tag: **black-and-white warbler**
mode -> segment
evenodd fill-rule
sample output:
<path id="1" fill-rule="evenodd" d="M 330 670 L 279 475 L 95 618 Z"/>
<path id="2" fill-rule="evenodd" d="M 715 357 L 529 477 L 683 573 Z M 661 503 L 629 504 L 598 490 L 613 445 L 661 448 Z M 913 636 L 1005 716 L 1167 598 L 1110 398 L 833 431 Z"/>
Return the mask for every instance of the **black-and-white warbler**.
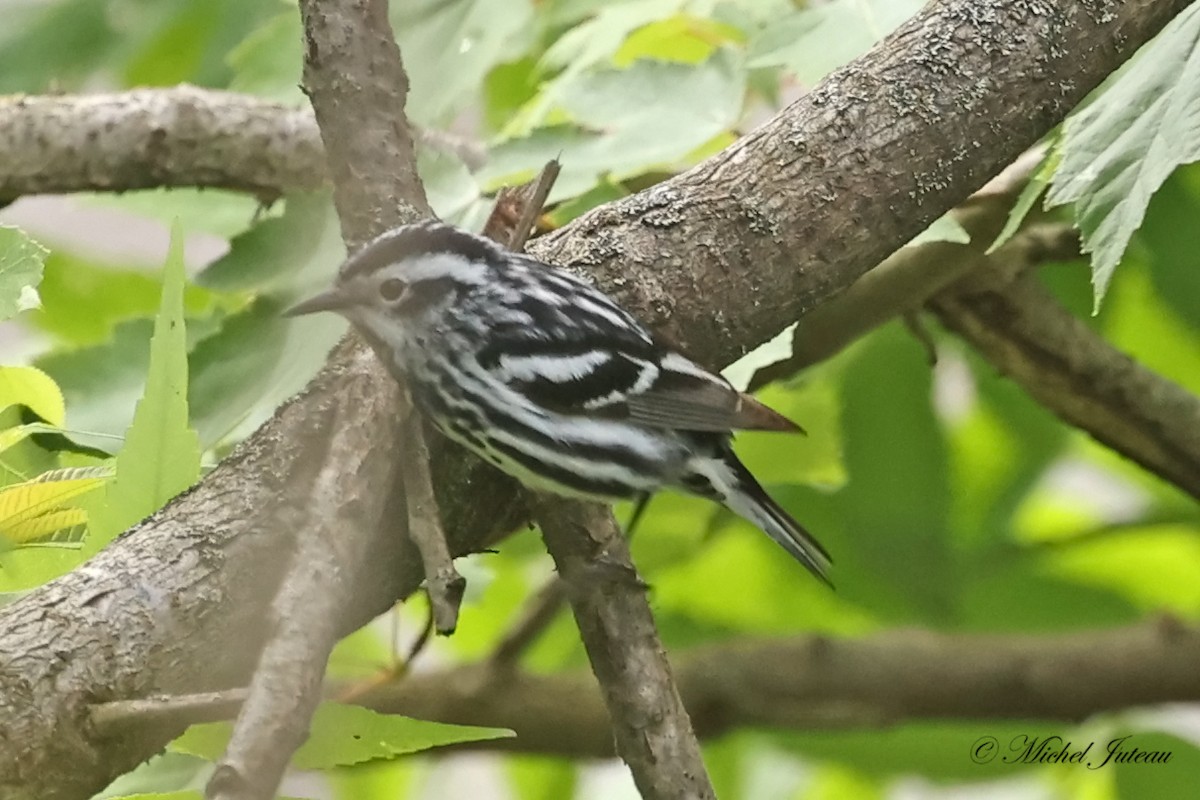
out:
<path id="1" fill-rule="evenodd" d="M 343 264 L 332 288 L 288 310 L 289 316 L 333 310 L 348 318 L 440 431 L 532 488 L 601 501 L 636 498 L 669 487 L 715 500 L 756 525 L 820 578 L 827 580 L 829 557 L 820 544 L 771 499 L 730 448 L 733 429 L 799 431 L 798 426 L 674 350 L 603 293 L 569 273 L 452 226 L 432 221 L 390 230 L 359 250 Z"/>

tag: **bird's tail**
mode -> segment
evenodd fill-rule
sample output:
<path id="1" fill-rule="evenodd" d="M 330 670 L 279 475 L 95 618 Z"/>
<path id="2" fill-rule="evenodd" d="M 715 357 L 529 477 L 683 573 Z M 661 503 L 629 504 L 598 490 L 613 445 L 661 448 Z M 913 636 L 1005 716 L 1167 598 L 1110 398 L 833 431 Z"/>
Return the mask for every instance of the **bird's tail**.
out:
<path id="1" fill-rule="evenodd" d="M 712 456 L 694 459 L 692 463 L 693 473 L 685 483 L 689 490 L 716 500 L 763 531 L 821 580 L 832 587 L 828 574 L 831 566 L 831 558 L 822 545 L 772 499 L 727 445 Z"/>

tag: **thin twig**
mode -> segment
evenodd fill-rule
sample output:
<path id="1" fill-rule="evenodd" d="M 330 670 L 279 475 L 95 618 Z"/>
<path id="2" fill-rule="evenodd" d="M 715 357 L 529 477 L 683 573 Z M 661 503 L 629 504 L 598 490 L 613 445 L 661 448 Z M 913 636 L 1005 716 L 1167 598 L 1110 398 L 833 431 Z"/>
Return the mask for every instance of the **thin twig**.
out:
<path id="1" fill-rule="evenodd" d="M 536 221 L 542 212 L 551 190 L 560 172 L 560 163 L 556 160 L 551 160 L 545 164 L 532 187 L 508 243 L 509 249 L 515 252 L 522 252 L 530 236 Z"/>
<path id="2" fill-rule="evenodd" d="M 408 509 L 408 531 L 421 556 L 425 574 L 425 582 L 435 629 L 441 635 L 450 635 L 455 629 L 467 581 L 455 569 L 442 524 L 429 469 L 429 453 L 424 437 L 422 418 L 410 404 L 405 426 L 405 437 L 408 452 L 402 469 L 405 495 Z"/>
<path id="3" fill-rule="evenodd" d="M 224 720 L 235 717 L 249 693 L 245 687 L 221 691 L 179 695 L 161 695 L 129 700 L 122 700 L 96 704 L 89 709 L 89 717 L 92 727 L 102 736 L 119 735 L 123 730 L 155 725 L 187 726 L 194 723 Z"/>

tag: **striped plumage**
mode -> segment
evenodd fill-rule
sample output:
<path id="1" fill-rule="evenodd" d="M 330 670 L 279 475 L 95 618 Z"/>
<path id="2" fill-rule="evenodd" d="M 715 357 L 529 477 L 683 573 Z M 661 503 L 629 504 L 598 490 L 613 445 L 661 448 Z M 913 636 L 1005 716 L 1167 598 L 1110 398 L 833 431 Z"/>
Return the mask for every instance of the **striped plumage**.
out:
<path id="1" fill-rule="evenodd" d="M 366 245 L 343 265 L 332 289 L 291 309 L 292 315 L 334 309 L 351 321 L 442 432 L 529 486 L 569 496 L 610 501 L 645 496 L 667 486 L 715 500 L 758 526 L 819 577 L 827 580 L 828 556 L 818 543 L 765 493 L 730 448 L 733 429 L 797 431 L 797 426 L 669 347 L 605 294 L 571 274 L 522 254 L 506 251 L 490 240 L 433 220 L 392 230 Z"/>

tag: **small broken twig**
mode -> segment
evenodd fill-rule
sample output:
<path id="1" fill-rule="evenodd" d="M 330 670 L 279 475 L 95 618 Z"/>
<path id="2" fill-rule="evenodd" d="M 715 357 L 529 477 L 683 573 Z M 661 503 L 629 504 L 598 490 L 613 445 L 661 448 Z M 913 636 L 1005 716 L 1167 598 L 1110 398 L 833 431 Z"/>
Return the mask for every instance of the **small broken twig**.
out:
<path id="1" fill-rule="evenodd" d="M 402 470 L 404 487 L 408 511 L 408 531 L 421 556 L 425 574 L 425 586 L 429 598 L 434 627 L 439 635 L 449 635 L 455 630 L 466 583 L 465 579 L 457 572 L 445 536 L 429 470 L 429 455 L 424 436 L 422 419 L 408 399 L 405 434 L 408 450 Z"/>

